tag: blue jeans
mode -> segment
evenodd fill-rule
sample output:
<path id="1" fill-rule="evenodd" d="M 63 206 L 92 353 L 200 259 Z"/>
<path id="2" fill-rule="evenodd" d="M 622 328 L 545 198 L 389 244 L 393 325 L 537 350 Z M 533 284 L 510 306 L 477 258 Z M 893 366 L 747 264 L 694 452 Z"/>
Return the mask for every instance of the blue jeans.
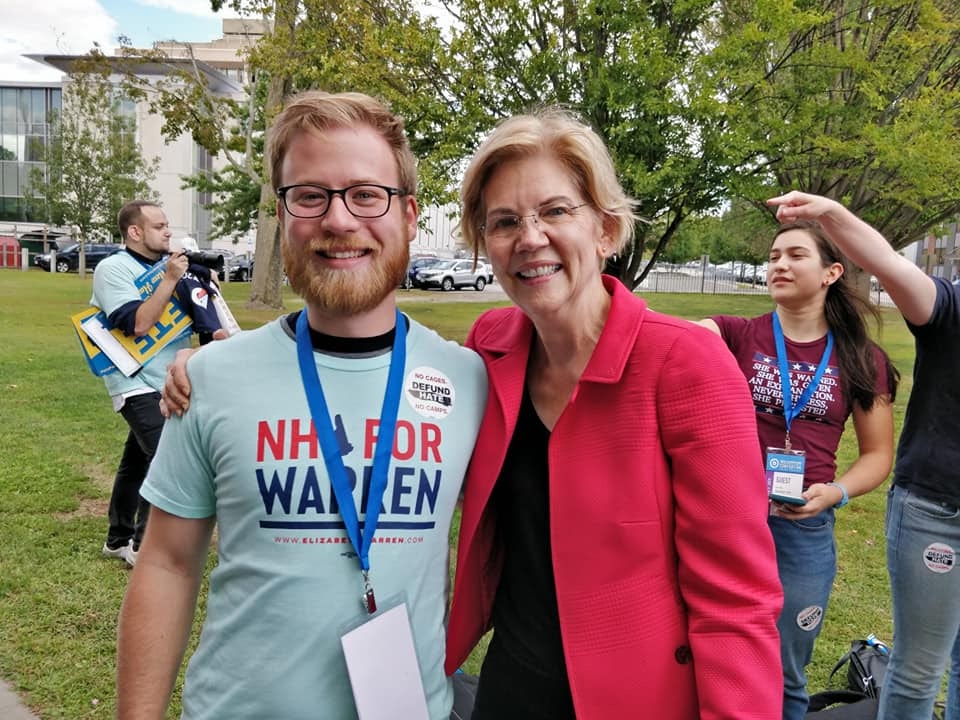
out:
<path id="1" fill-rule="evenodd" d="M 784 678 L 784 695 L 783 720 L 804 720 L 808 704 L 807 680 L 804 668 L 811 660 L 816 639 L 822 628 L 830 593 L 837 568 L 836 546 L 834 540 L 835 515 L 832 507 L 813 518 L 796 521 L 770 516 L 769 525 L 775 542 L 779 575 L 784 594 L 784 607 L 778 622 Z"/>
<path id="2" fill-rule="evenodd" d="M 893 602 L 894 639 L 890 662 L 882 688 L 878 720 L 930 720 L 948 658 L 952 661 L 948 690 L 948 704 L 945 720 L 960 720 L 960 571 L 956 564 L 956 553 L 960 548 L 960 510 L 955 506 L 926 499 L 906 489 L 894 486 L 888 495 L 886 527 L 887 555 Z"/>

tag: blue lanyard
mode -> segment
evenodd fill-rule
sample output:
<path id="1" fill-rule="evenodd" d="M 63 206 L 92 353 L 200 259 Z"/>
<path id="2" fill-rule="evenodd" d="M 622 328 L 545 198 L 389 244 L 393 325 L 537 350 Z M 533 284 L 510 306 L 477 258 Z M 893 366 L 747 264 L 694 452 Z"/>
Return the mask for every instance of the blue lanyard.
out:
<path id="1" fill-rule="evenodd" d="M 406 324 L 400 312 L 396 310 L 396 326 L 386 389 L 382 407 L 371 475 L 371 490 L 361 533 L 356 507 L 317 370 L 308 325 L 306 308 L 297 319 L 296 336 L 299 368 L 312 418 L 319 440 L 326 468 L 349 539 L 358 555 L 365 583 L 369 569 L 369 551 L 376 528 L 388 476 L 388 471 L 399 407 L 405 359 Z"/>
<path id="2" fill-rule="evenodd" d="M 776 310 L 772 314 L 774 339 L 776 346 L 787 435 L 786 446 L 790 449 L 789 433 L 792 422 L 800 413 L 807 404 L 816 390 L 823 375 L 828 365 L 834 342 L 832 331 L 828 329 L 826 345 L 824 352 L 813 377 L 794 406 L 789 370 L 789 365 L 782 328 Z"/>

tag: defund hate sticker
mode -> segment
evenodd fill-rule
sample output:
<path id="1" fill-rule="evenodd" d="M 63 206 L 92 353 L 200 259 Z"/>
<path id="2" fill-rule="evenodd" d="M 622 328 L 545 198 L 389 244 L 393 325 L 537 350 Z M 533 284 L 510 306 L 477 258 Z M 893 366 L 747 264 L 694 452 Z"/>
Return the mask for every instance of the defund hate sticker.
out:
<path id="1" fill-rule="evenodd" d="M 797 615 L 797 624 L 802 630 L 811 631 L 815 629 L 820 623 L 823 616 L 823 608 L 819 606 L 810 606 L 801 610 Z"/>
<path id="2" fill-rule="evenodd" d="M 405 390 L 404 394 L 408 402 L 415 412 L 422 416 L 432 418 L 443 418 L 448 416 L 452 411 L 455 401 L 455 389 L 449 378 L 442 372 L 433 368 L 422 366 L 414 369 L 408 373 L 405 383 Z"/>
<path id="3" fill-rule="evenodd" d="M 943 543 L 932 543 L 925 548 L 923 552 L 923 561 L 927 568 L 935 573 L 941 574 L 949 572 L 955 567 L 955 553 L 952 547 Z"/>

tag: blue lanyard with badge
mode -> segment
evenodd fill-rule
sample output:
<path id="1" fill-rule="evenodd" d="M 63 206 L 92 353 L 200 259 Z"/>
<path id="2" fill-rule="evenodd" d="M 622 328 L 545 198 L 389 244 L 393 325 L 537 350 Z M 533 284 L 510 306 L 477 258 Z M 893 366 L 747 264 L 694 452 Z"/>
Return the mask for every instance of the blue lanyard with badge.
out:
<path id="1" fill-rule="evenodd" d="M 369 614 L 377 612 L 376 600 L 369 573 L 370 569 L 369 552 L 375 532 L 383 496 L 386 488 L 389 465 L 399 407 L 406 349 L 406 327 L 400 311 L 396 310 L 396 326 L 385 394 L 382 407 L 371 475 L 371 489 L 362 532 L 355 503 L 341 455 L 340 448 L 315 363 L 305 308 L 297 319 L 296 335 L 299 369 L 311 414 L 323 455 L 324 462 L 340 511 L 348 537 L 359 559 L 363 588 L 361 602 Z"/>
<path id="2" fill-rule="evenodd" d="M 802 496 L 805 467 L 805 451 L 791 446 L 790 429 L 794 419 L 801 413 L 814 394 L 827 368 L 834 343 L 832 331 L 828 330 L 824 352 L 813 376 L 794 404 L 792 386 L 784 336 L 777 312 L 772 312 L 773 331 L 776 347 L 784 418 L 786 427 L 784 448 L 766 447 L 766 474 L 768 494 L 772 501 L 801 505 L 806 502 Z"/>
<path id="3" fill-rule="evenodd" d="M 325 465 L 348 537 L 358 557 L 363 589 L 361 603 L 368 616 L 374 616 L 341 635 L 341 642 L 358 716 L 364 720 L 390 720 L 401 717 L 417 720 L 427 720 L 429 714 L 406 605 L 402 603 L 379 612 L 370 573 L 369 555 L 386 487 L 399 407 L 406 355 L 406 323 L 400 312 L 396 309 L 396 325 L 371 474 L 371 487 L 362 529 L 316 365 L 305 308 L 296 321 L 296 339 L 299 369 L 311 415 L 321 448 Z M 390 678 L 402 678 L 403 682 L 390 682 Z"/>

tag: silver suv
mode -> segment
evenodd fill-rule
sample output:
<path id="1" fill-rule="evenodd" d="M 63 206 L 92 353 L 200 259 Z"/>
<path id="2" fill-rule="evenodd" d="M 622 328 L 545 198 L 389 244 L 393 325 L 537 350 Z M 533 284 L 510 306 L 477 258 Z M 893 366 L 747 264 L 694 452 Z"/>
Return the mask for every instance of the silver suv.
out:
<path id="1" fill-rule="evenodd" d="M 472 287 L 481 292 L 488 284 L 490 272 L 484 263 L 478 261 L 474 267 L 474 259 L 470 259 L 458 259 L 442 261 L 420 270 L 417 274 L 415 284 L 423 288 L 437 287 L 445 291 L 467 287 Z"/>

